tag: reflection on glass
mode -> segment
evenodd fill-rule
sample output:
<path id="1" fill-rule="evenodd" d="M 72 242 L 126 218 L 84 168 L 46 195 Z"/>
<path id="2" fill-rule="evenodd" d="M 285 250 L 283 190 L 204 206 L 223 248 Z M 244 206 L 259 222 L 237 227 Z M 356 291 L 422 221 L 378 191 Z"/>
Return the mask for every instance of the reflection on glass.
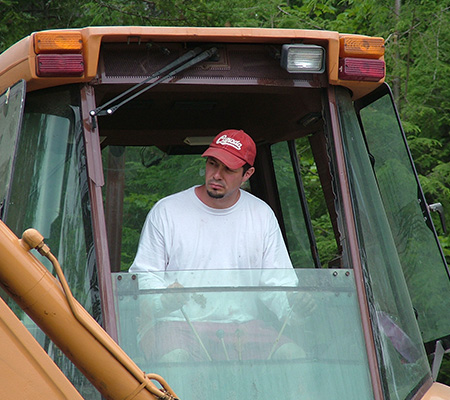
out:
<path id="1" fill-rule="evenodd" d="M 229 270 L 183 271 L 134 275 L 129 273 L 113 274 L 113 285 L 119 329 L 119 343 L 143 370 L 163 375 L 180 398 L 199 398 L 207 395 L 216 399 L 242 398 L 263 399 L 283 398 L 292 399 L 321 399 L 340 398 L 360 400 L 372 398 L 370 381 L 352 270 L 293 269 L 277 270 Z"/>

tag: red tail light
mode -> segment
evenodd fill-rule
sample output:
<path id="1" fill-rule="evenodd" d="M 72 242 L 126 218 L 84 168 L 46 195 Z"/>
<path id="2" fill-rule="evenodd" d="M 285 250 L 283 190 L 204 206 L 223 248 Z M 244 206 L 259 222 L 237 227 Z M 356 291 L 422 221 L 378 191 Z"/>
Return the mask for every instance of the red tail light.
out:
<path id="1" fill-rule="evenodd" d="M 42 54 L 37 56 L 36 72 L 38 76 L 43 77 L 78 77 L 84 75 L 84 62 L 82 54 Z"/>
<path id="2" fill-rule="evenodd" d="M 385 77 L 385 62 L 381 60 L 372 59 L 350 58 L 341 58 L 339 62 L 339 79 L 346 80 L 365 81 L 369 81 L 376 82 Z"/>

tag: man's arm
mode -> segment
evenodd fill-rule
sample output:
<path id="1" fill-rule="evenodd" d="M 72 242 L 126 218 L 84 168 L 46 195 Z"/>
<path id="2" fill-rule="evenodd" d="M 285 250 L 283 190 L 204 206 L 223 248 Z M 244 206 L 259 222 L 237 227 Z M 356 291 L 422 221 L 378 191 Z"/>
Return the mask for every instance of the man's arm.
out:
<path id="1" fill-rule="evenodd" d="M 173 287 L 165 281 L 164 274 L 168 258 L 163 234 L 158 227 L 158 223 L 162 220 L 158 217 L 156 206 L 149 212 L 142 230 L 136 255 L 134 261 L 128 272 L 139 274 L 139 289 L 143 290 L 148 289 L 157 289 L 162 288 Z M 149 295 L 143 296 L 141 305 L 143 317 L 148 320 L 165 315 L 170 312 L 180 308 L 183 304 L 182 300 L 175 294 L 170 294 L 163 295 Z"/>

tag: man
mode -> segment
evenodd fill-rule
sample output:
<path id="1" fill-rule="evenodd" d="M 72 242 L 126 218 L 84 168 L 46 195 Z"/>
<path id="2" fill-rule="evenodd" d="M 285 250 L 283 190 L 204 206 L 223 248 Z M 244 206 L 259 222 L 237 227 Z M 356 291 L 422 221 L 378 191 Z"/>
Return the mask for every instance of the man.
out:
<path id="1" fill-rule="evenodd" d="M 275 268 L 292 268 L 291 263 L 275 215 L 267 204 L 240 188 L 255 172 L 254 163 L 256 155 L 256 146 L 251 137 L 241 130 L 227 130 L 220 133 L 202 156 L 207 158 L 205 172 L 205 184 L 195 187 L 160 200 L 149 213 L 143 229 L 136 257 L 129 272 L 206 269 Z"/>
<path id="2" fill-rule="evenodd" d="M 295 275 L 274 213 L 266 203 L 240 188 L 255 172 L 256 144 L 243 130 L 227 130 L 218 134 L 204 154 L 206 161 L 204 184 L 167 197 L 157 202 L 150 212 L 143 227 L 136 257 L 130 269 L 134 273 L 150 273 L 139 277 L 141 288 L 224 286 L 230 287 L 280 285 L 295 285 Z M 207 293 L 188 302 L 187 294 L 175 292 L 153 297 L 146 305 L 147 318 L 172 323 L 169 329 L 160 331 L 158 336 L 168 338 L 177 330 L 184 330 L 183 336 L 194 333 L 197 338 L 187 342 L 190 349 L 196 341 L 204 348 L 198 332 L 211 336 L 211 332 L 224 332 L 223 326 L 240 326 L 235 332 L 250 329 L 252 335 L 266 336 L 268 342 L 273 342 L 276 334 L 252 323 L 257 312 L 256 300 L 236 295 L 230 302 L 230 295 Z M 145 339 L 145 332 L 140 345 L 163 360 L 187 359 L 191 356 L 180 347 L 180 336 L 169 345 Z M 280 319 L 289 307 L 286 297 L 261 294 L 262 299 Z M 223 346 L 228 346 L 223 337 L 212 335 L 216 341 L 221 341 Z M 198 349 L 198 358 L 205 354 L 210 357 L 204 349 Z M 204 273 L 183 272 L 201 269 Z M 280 273 L 274 274 L 272 269 L 278 269 Z M 288 269 L 288 274 L 279 269 Z M 237 270 L 232 275 L 229 270 Z M 282 340 L 279 344 L 289 344 Z M 266 352 L 271 352 L 268 344 Z"/>

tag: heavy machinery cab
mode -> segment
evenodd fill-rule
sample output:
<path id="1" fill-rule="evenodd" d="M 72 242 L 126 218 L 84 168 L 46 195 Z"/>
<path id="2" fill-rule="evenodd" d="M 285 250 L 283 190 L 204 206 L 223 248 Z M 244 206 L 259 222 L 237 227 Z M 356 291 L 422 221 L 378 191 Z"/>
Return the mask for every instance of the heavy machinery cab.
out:
<path id="1" fill-rule="evenodd" d="M 285 37 L 248 42 L 241 39 L 167 40 L 117 42 L 111 37 L 100 45 L 98 67 L 94 79 L 26 92 L 26 82 L 19 82 L 2 95 L 0 103 L 2 135 L 0 167 L 2 181 L 2 218 L 17 235 L 30 226 L 39 230 L 61 262 L 76 298 L 107 330 L 142 369 L 162 374 L 182 399 L 212 394 L 217 398 L 251 397 L 264 399 L 281 396 L 289 398 L 411 398 L 427 390 L 433 384 L 425 344 L 429 353 L 435 352 L 437 340 L 443 349 L 448 348 L 449 273 L 388 87 L 370 70 L 347 85 L 345 72 L 333 81 L 328 58 L 335 52 L 332 41 L 322 37 L 304 40 L 307 50 L 321 48 L 325 57 L 314 70 L 292 72 L 283 67 Z M 294 269 L 258 271 L 253 269 L 200 271 L 162 271 L 151 275 L 160 285 L 147 285 L 148 275 L 129 273 L 146 215 L 158 199 L 204 182 L 204 160 L 201 155 L 216 134 L 228 128 L 244 129 L 257 143 L 256 171 L 244 189 L 268 203 L 277 217 Z M 145 349 L 177 344 L 186 328 L 198 350 L 197 357 L 168 362 Z M 17 311 L 45 348 L 56 354 L 61 368 L 77 382 L 82 394 L 88 392 L 81 376 L 21 311 Z M 175 313 L 145 313 L 146 306 L 168 293 L 185 296 L 189 302 Z M 257 335 L 266 329 L 250 329 L 239 321 L 226 319 L 224 311 L 236 308 L 245 314 L 247 305 L 255 320 L 276 332 L 272 342 Z M 215 48 L 207 58 L 165 78 L 163 69 L 193 49 L 197 55 Z M 232 330 L 214 327 L 212 337 L 198 329 L 210 306 L 223 318 L 213 323 L 233 323 Z M 284 343 L 294 343 L 303 351 L 300 357 L 274 358 L 275 351 Z M 290 298 L 306 298 L 315 306 L 302 312 Z M 173 332 L 159 331 L 159 325 L 165 321 L 177 322 Z M 176 281 L 184 286 L 166 288 Z M 150 334 L 151 344 L 142 340 Z"/>

